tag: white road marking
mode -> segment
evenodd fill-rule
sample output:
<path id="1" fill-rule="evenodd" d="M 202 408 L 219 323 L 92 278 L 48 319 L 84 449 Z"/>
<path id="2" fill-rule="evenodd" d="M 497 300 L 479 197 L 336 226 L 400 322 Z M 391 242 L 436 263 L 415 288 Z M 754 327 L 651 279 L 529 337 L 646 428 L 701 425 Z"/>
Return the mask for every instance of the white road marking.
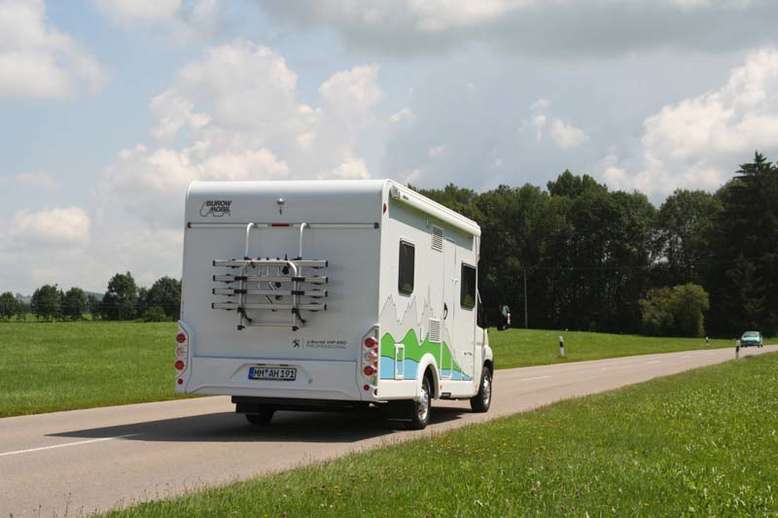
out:
<path id="1" fill-rule="evenodd" d="M 539 376 L 527 378 L 521 378 L 516 381 L 528 381 L 544 379 L 550 378 L 553 376 L 549 375 L 545 375 L 543 376 Z"/>
<path id="2" fill-rule="evenodd" d="M 651 360 L 644 363 L 649 364 L 661 363 L 661 360 Z"/>
<path id="3" fill-rule="evenodd" d="M 40 451 L 75 446 L 88 444 L 135 436 L 140 435 L 139 433 L 134 433 L 132 434 L 127 434 L 116 436 L 73 442 L 54 445 L 6 452 L 0 453 L 0 457 L 9 456 Z"/>

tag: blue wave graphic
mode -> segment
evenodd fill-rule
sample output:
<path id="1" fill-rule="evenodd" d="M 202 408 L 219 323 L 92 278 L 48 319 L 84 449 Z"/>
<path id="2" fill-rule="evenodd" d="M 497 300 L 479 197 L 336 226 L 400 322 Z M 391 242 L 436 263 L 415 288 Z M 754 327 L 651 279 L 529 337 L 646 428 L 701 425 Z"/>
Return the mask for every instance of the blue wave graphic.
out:
<path id="1" fill-rule="evenodd" d="M 380 379 L 395 379 L 395 373 L 396 363 L 394 359 L 384 356 L 380 357 L 379 373 Z M 406 358 L 403 363 L 401 373 L 404 379 L 417 379 L 418 369 L 418 362 Z M 443 378 L 459 381 L 469 381 L 472 379 L 469 375 L 456 371 L 452 371 L 449 369 L 442 369 L 439 375 Z"/>

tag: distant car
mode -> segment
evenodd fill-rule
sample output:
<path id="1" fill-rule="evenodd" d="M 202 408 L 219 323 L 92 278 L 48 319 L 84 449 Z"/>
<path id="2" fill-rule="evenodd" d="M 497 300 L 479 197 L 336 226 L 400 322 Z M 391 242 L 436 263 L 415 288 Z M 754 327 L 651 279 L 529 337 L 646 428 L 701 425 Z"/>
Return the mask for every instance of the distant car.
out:
<path id="1" fill-rule="evenodd" d="M 747 331 L 743 333 L 740 339 L 740 343 L 741 347 L 747 347 L 752 346 L 759 347 L 763 347 L 763 339 L 761 333 L 758 331 Z"/>

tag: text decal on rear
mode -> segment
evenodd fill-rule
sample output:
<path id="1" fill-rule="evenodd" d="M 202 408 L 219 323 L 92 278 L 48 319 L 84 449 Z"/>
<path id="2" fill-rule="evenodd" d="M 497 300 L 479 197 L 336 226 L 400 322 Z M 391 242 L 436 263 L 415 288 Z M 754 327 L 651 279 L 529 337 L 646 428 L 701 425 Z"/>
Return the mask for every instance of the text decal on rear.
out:
<path id="1" fill-rule="evenodd" d="M 231 216 L 231 208 L 232 200 L 206 200 L 202 205 L 200 209 L 200 217 L 206 217 L 211 216 L 216 217 Z"/>

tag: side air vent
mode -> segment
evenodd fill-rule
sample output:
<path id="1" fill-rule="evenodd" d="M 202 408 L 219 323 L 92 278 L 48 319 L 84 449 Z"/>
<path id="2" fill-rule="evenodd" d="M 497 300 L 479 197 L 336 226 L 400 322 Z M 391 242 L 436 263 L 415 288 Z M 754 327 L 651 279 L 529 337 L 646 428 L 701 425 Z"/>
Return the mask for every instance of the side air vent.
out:
<path id="1" fill-rule="evenodd" d="M 443 235 L 443 230 L 439 227 L 433 226 L 432 229 L 431 241 L 431 245 L 432 249 L 441 252 L 443 251 L 443 242 L 444 244 Z"/>
<path id="2" fill-rule="evenodd" d="M 429 319 L 428 323 L 429 327 L 428 338 L 431 343 L 441 343 L 441 321 L 438 319 Z"/>

